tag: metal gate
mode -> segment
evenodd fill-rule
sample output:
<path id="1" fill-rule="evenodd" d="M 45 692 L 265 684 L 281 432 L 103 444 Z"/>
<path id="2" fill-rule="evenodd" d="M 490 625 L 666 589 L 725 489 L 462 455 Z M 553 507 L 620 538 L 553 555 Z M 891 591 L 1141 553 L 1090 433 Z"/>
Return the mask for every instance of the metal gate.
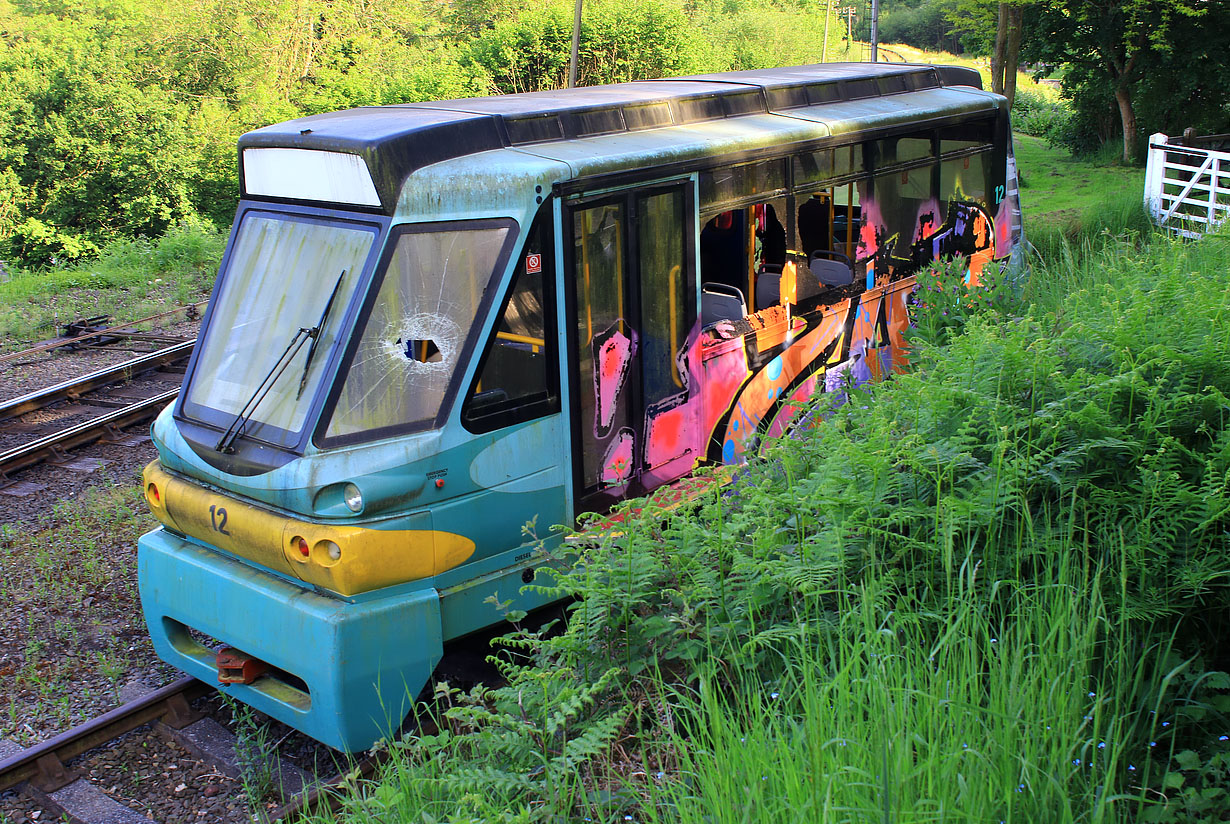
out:
<path id="1" fill-rule="evenodd" d="M 1230 214 L 1230 153 L 1170 142 L 1166 134 L 1158 133 L 1150 136 L 1145 187 L 1145 203 L 1156 225 L 1189 238 L 1197 238 L 1213 229 Z"/>

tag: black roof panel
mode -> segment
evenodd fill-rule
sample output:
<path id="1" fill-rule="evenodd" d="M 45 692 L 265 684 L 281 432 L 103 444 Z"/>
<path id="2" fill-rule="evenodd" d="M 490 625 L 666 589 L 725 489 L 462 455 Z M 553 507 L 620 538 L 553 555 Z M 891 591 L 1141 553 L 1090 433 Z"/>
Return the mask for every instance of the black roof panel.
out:
<path id="1" fill-rule="evenodd" d="M 903 64 L 831 63 L 773 69 L 751 70 L 521 94 L 369 107 L 306 117 L 258 129 L 240 138 L 239 147 L 288 147 L 352 153 L 363 157 L 372 173 L 384 212 L 391 214 L 404 179 L 412 170 L 448 159 L 505 147 L 720 119 L 902 93 L 950 85 L 981 85 L 978 73 L 971 69 Z"/>

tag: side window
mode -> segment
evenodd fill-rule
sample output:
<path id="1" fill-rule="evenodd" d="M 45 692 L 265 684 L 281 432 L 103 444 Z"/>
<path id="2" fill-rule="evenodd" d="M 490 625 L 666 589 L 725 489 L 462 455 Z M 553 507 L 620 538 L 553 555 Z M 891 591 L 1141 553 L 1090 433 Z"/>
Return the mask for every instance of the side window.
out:
<path id="1" fill-rule="evenodd" d="M 554 300 L 554 238 L 551 201 L 541 207 L 531 227 L 513 274 L 513 282 L 501 308 L 492 334 L 485 345 L 482 360 L 461 412 L 461 420 L 468 430 L 479 434 L 557 411 L 559 403 Z"/>

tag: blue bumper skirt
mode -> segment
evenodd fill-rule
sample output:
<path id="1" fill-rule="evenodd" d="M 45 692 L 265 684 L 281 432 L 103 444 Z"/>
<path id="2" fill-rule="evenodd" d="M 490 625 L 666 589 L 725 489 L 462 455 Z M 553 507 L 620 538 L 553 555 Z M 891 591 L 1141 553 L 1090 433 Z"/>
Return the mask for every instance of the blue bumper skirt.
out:
<path id="1" fill-rule="evenodd" d="M 429 588 L 356 603 L 325 596 L 178 537 L 160 528 L 139 540 L 139 586 L 143 610 L 156 653 L 167 662 L 207 683 L 218 683 L 214 652 L 191 635 L 189 628 L 248 654 L 282 671 L 257 678 L 251 685 L 219 685 L 219 689 L 335 748 L 349 752 L 365 750 L 397 729 L 443 654 L 438 590 Z"/>

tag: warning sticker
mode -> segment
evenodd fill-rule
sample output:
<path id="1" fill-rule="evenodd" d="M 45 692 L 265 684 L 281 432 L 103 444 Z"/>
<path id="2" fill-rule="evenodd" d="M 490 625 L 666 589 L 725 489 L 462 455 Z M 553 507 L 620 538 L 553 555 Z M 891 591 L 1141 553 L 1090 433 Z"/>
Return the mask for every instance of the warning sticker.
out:
<path id="1" fill-rule="evenodd" d="M 542 256 L 538 253 L 534 253 L 526 256 L 525 263 L 525 270 L 527 274 L 533 274 L 542 272 Z"/>

